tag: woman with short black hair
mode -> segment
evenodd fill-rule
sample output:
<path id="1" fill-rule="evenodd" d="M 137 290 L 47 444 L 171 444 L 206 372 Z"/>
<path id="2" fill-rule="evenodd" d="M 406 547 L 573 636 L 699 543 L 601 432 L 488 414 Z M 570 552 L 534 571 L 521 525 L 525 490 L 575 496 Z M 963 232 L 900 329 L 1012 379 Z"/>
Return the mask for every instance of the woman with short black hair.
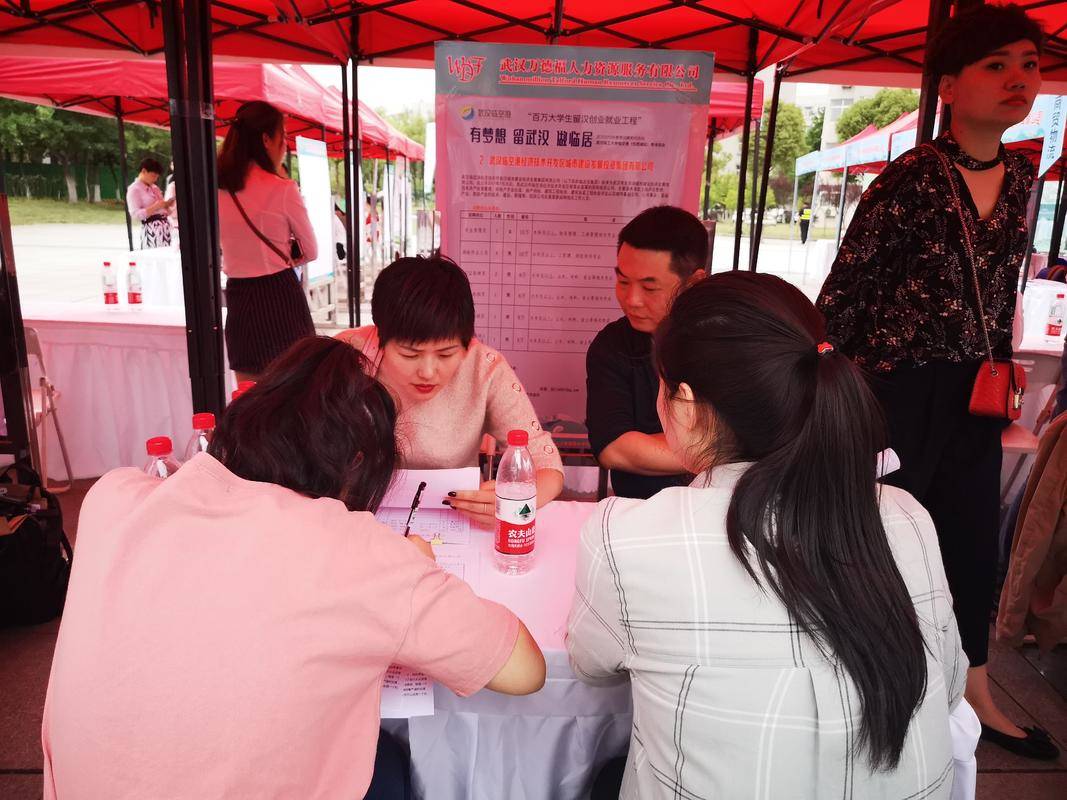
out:
<path id="1" fill-rule="evenodd" d="M 301 282 L 293 268 L 317 258 L 317 243 L 298 185 L 279 172 L 287 151 L 283 114 L 263 100 L 242 104 L 233 120 L 218 157 L 218 209 L 223 270 L 227 276 L 226 294 L 227 314 L 225 337 L 230 368 L 237 373 L 238 380 L 255 380 L 272 361 L 299 338 L 314 335 L 315 330 Z"/>
<path id="2" fill-rule="evenodd" d="M 455 468 L 477 465 L 482 438 L 488 433 L 502 443 L 510 430 L 520 429 L 529 433 L 529 447 L 537 473 L 537 502 L 540 507 L 559 496 L 563 483 L 562 461 L 550 435 L 541 428 L 535 411 L 515 373 L 500 353 L 475 339 L 475 309 L 469 281 L 461 267 L 443 255 L 426 258 L 401 258 L 384 268 L 376 279 L 371 302 L 374 325 L 343 332 L 337 336 L 360 350 L 371 362 L 376 375 L 392 391 L 399 404 L 398 440 L 403 466 L 414 469 Z M 457 491 L 451 506 L 488 526 L 495 523 L 495 486 L 491 480 L 476 491 Z"/>
<path id="3" fill-rule="evenodd" d="M 307 337 L 278 359 L 255 386 L 226 408 L 207 453 L 196 455 L 165 482 L 134 469 L 117 469 L 100 479 L 85 498 L 79 522 L 78 549 L 54 657 L 42 728 L 45 797 L 144 798 L 349 798 L 404 798 L 404 767 L 387 777 L 375 764 L 382 681 L 391 662 L 417 669 L 464 696 L 486 687 L 506 694 L 526 694 L 542 687 L 545 671 L 542 655 L 523 624 L 502 606 L 476 597 L 468 585 L 435 564 L 430 546 L 417 535 L 406 539 L 372 517 L 390 483 L 397 457 L 394 436 L 395 406 L 388 391 L 364 371 L 364 359 L 350 347 L 327 337 Z"/>
<path id="4" fill-rule="evenodd" d="M 970 663 L 966 696 L 983 724 L 983 736 L 1023 756 L 1054 759 L 1059 752 L 1043 730 L 1018 728 L 993 701 L 986 670 L 990 616 L 993 600 L 1002 452 L 1000 438 L 1006 420 L 969 413 L 969 401 L 981 364 L 988 359 L 1009 360 L 1020 267 L 1028 242 L 1026 208 L 1036 171 L 1024 155 L 1004 150 L 1002 132 L 1026 117 L 1041 85 L 1040 58 L 1044 34 L 1020 7 L 982 5 L 952 18 L 932 45 L 929 63 L 939 78 L 939 92 L 950 124 L 934 142 L 914 148 L 893 161 L 864 194 L 819 297 L 832 342 L 872 374 L 872 384 L 888 419 L 891 444 L 903 465 L 885 481 L 908 491 L 928 509 L 936 526 L 963 643 Z"/>

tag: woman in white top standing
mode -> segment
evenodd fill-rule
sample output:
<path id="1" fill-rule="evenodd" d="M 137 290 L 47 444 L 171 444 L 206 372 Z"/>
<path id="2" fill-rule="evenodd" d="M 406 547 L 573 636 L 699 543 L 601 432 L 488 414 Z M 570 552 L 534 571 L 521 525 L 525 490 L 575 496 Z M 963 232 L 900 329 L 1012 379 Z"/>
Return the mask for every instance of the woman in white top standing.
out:
<path id="1" fill-rule="evenodd" d="M 237 374 L 238 380 L 253 380 L 296 340 L 315 333 L 307 301 L 293 267 L 317 258 L 316 240 L 297 184 L 279 174 L 287 150 L 283 114 L 268 103 L 254 100 L 239 107 L 218 157 L 219 216 L 223 269 L 227 276 L 227 316 L 225 336 L 230 366 Z"/>
<path id="2" fill-rule="evenodd" d="M 876 484 L 876 454 L 885 444 L 878 406 L 857 367 L 824 340 L 824 320 L 799 290 L 774 276 L 737 272 L 714 275 L 682 292 L 656 333 L 655 349 L 660 379 L 659 413 L 669 447 L 696 479 L 691 486 L 667 488 L 646 501 L 618 498 L 604 500 L 582 532 L 576 576 L 577 590 L 566 641 L 576 673 L 589 683 L 631 678 L 633 698 L 633 731 L 621 789 L 625 798 L 948 798 L 953 787 L 954 757 L 949 717 L 961 700 L 967 672 L 932 520 L 904 490 Z M 978 735 L 977 719 L 964 704 L 972 729 L 963 739 L 971 754 Z"/>

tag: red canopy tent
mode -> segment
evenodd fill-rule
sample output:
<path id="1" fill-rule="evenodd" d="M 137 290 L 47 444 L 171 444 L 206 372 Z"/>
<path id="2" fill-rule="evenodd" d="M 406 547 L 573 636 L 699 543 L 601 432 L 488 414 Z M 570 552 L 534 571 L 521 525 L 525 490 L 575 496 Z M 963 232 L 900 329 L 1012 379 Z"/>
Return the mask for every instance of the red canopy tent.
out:
<path id="1" fill-rule="evenodd" d="M 846 26 L 816 45 L 796 55 L 787 72 L 791 79 L 818 82 L 886 86 L 920 86 L 930 7 L 930 0 L 901 0 L 856 22 L 850 29 Z M 1067 93 L 1067 3 L 1062 0 L 1020 0 L 1019 4 L 1042 23 L 1049 37 L 1042 63 L 1045 93 Z"/>
<path id="2" fill-rule="evenodd" d="M 715 80 L 712 86 L 709 114 L 709 136 L 713 139 L 727 138 L 737 133 L 745 125 L 745 102 L 747 87 L 745 83 L 733 81 Z M 750 111 L 750 119 L 759 119 L 763 116 L 764 93 L 764 83 L 755 79 Z"/>
<path id="3" fill-rule="evenodd" d="M 182 238 L 190 365 L 195 407 L 218 412 L 223 404 L 221 313 L 218 297 L 217 221 L 211 182 L 214 122 L 202 112 L 212 98 L 211 59 L 340 64 L 429 62 L 437 40 L 459 40 L 694 49 L 715 51 L 718 70 L 743 75 L 752 89 L 756 70 L 795 54 L 898 0 L 618 0 L 608 6 L 593 0 L 522 0 L 494 6 L 483 0 L 296 0 L 14 0 L 0 1 L 0 54 L 74 57 L 106 50 L 109 57 L 138 58 L 165 55 L 179 190 L 179 215 L 183 229 L 193 233 Z M 0 326 L 6 332 L 18 328 L 17 302 L 13 309 L 0 308 Z M 10 363 L 25 364 L 25 346 L 18 334 Z M 747 162 L 749 125 L 745 124 L 741 163 Z M 349 253 L 359 252 L 349 219 Z M 351 195 L 350 159 L 346 158 L 346 192 Z M 734 261 L 739 257 L 740 214 Z M 347 70 L 341 90 L 347 98 Z M 743 169 L 738 196 L 744 197 Z"/>
<path id="4" fill-rule="evenodd" d="M 126 121 L 168 128 L 170 121 L 165 63 L 155 60 L 66 59 L 0 56 L 0 96 L 101 116 L 121 116 Z M 342 148 L 342 101 L 337 89 L 323 87 L 300 66 L 218 61 L 213 67 L 216 133 L 223 137 L 239 105 L 258 98 L 274 105 L 286 115 L 286 127 L 292 147 L 294 137 L 325 138 L 332 156 L 340 157 Z M 423 147 L 399 132 L 365 104 L 359 103 L 360 137 L 366 158 L 395 158 L 398 153 L 412 160 L 423 160 Z"/>
<path id="5" fill-rule="evenodd" d="M 364 3 L 353 0 L 290 0 L 284 4 L 266 0 L 211 2 L 211 36 L 216 57 L 298 62 L 345 63 L 352 54 L 362 62 L 390 64 L 425 64 L 431 62 L 434 41 L 459 39 L 530 44 L 554 43 L 588 46 L 672 48 L 715 51 L 718 69 L 743 74 L 779 61 L 899 0 L 618 0 L 608 6 L 598 0 L 515 0 L 505 5 L 473 0 L 380 0 Z M 70 55 L 87 50 L 120 51 L 131 57 L 162 54 L 164 47 L 163 25 L 157 4 L 138 0 L 14 0 L 0 5 L 0 50 L 34 45 L 36 55 Z M 358 20 L 355 38 L 349 23 Z M 752 33 L 757 41 L 753 56 Z"/>

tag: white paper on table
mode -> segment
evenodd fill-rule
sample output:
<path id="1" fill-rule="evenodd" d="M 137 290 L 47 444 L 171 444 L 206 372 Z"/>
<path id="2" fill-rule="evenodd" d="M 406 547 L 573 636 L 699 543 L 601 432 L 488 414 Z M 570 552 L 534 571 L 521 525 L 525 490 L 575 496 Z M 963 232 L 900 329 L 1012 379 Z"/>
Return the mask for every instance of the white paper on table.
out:
<path id="1" fill-rule="evenodd" d="M 396 665 L 391 665 L 387 671 L 383 681 L 380 706 L 380 716 L 384 719 L 406 718 L 422 716 L 432 716 L 435 711 L 432 681 L 423 673 Z"/>
<path id="2" fill-rule="evenodd" d="M 439 470 L 399 470 L 375 517 L 381 522 L 399 532 L 404 530 L 412 502 L 420 482 L 425 481 L 427 485 L 422 494 L 411 533 L 417 533 L 435 544 L 456 545 L 468 545 L 471 540 L 470 518 L 442 505 L 450 491 L 479 489 L 480 483 L 480 471 L 475 467 L 457 469 Z"/>

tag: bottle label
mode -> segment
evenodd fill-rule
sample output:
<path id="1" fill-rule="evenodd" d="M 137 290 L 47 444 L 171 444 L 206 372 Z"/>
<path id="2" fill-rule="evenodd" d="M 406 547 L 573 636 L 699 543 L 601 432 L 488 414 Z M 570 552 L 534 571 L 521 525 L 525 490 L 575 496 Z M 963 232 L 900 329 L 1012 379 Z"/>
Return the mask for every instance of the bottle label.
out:
<path id="1" fill-rule="evenodd" d="M 104 301 L 106 305 L 118 304 L 119 300 L 118 292 L 105 291 L 104 296 Z"/>
<path id="2" fill-rule="evenodd" d="M 497 527 L 495 546 L 498 552 L 508 555 L 521 555 L 529 553 L 534 549 L 535 533 L 536 495 L 525 499 L 516 500 L 497 497 L 496 509 Z"/>
<path id="3" fill-rule="evenodd" d="M 128 294 L 128 304 L 133 305 L 142 303 L 142 296 L 141 292 L 137 291 L 129 291 Z"/>

